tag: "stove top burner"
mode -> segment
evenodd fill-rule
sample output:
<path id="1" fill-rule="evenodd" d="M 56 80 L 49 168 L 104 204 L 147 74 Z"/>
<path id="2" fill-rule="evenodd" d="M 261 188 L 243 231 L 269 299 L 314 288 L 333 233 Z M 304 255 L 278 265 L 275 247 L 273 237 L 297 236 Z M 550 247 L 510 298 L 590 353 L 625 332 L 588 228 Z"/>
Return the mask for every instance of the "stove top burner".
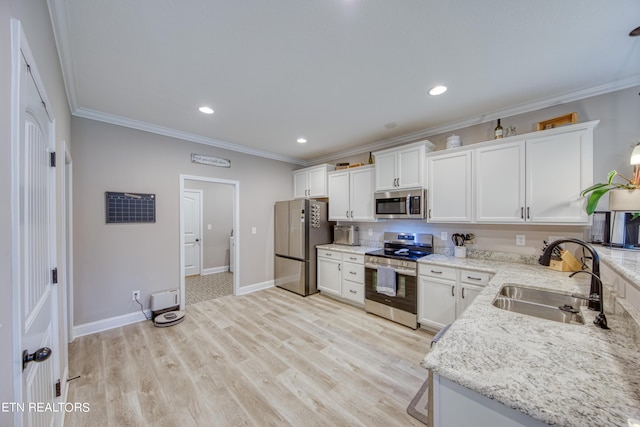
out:
<path id="1" fill-rule="evenodd" d="M 395 259 L 406 260 L 410 260 L 414 261 L 432 253 L 433 243 L 433 236 L 429 234 L 411 233 L 395 233 L 385 232 L 384 237 L 384 248 L 374 251 L 366 253 L 366 255 Z"/>
<path id="2" fill-rule="evenodd" d="M 379 250 L 366 253 L 366 255 L 383 257 L 388 258 L 397 259 L 401 259 L 416 260 L 432 253 L 431 251 L 419 250 L 410 250 L 406 248 L 385 248 Z"/>

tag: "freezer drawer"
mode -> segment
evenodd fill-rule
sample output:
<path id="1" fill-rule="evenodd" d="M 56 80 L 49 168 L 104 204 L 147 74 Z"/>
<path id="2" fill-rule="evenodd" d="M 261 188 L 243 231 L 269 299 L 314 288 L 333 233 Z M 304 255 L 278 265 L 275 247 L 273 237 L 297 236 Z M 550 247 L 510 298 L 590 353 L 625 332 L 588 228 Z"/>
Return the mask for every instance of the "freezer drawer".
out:
<path id="1" fill-rule="evenodd" d="M 301 295 L 305 296 L 316 292 L 315 285 L 315 279 L 313 282 L 313 290 L 311 286 L 308 287 L 304 285 L 309 282 L 307 278 L 309 267 L 309 263 L 304 261 L 277 256 L 275 258 L 275 285 L 282 288 Z"/>

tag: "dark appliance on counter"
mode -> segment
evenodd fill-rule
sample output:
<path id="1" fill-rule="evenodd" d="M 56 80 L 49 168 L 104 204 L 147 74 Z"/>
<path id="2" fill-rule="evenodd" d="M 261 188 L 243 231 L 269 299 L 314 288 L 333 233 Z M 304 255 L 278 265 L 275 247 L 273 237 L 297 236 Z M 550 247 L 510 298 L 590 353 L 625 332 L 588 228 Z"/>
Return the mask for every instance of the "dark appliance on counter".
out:
<path id="1" fill-rule="evenodd" d="M 331 228 L 332 222 L 327 221 L 327 202 L 305 199 L 297 199 L 289 201 L 275 202 L 275 285 L 301 295 L 306 296 L 317 292 L 316 277 L 316 245 L 332 243 Z"/>
<path id="2" fill-rule="evenodd" d="M 429 234 L 402 232 L 384 232 L 384 248 L 376 251 L 365 253 L 365 311 L 372 313 L 417 330 L 417 260 L 433 252 L 433 235 Z M 390 292 L 389 288 L 396 288 Z"/>
<path id="3" fill-rule="evenodd" d="M 614 248 L 640 250 L 640 216 L 636 216 L 634 212 L 612 212 L 604 211 L 602 212 L 594 212 L 590 239 L 592 243 L 599 243 Z"/>
<path id="4" fill-rule="evenodd" d="M 375 202 L 375 215 L 376 219 L 424 219 L 426 208 L 426 192 L 422 189 L 415 189 L 411 190 L 399 190 L 383 192 L 377 192 L 374 194 Z"/>

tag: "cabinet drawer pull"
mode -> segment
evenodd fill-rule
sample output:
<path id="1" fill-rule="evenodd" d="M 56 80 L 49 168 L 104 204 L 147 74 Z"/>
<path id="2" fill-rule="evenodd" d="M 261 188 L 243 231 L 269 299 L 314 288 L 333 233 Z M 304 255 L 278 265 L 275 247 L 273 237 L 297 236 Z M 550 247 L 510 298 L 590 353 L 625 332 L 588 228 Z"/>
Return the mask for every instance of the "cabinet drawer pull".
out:
<path id="1" fill-rule="evenodd" d="M 355 294 L 357 293 L 357 291 L 350 289 L 349 292 Z"/>
<path id="2" fill-rule="evenodd" d="M 352 275 L 356 275 L 357 273 L 353 271 L 348 272 Z"/>
<path id="3" fill-rule="evenodd" d="M 430 270 L 431 273 L 436 274 L 443 274 L 443 271 L 440 271 Z"/>
<path id="4" fill-rule="evenodd" d="M 358 259 L 355 257 L 349 257 L 350 260 L 355 261 Z"/>
<path id="5" fill-rule="evenodd" d="M 467 279 L 473 280 L 480 281 L 483 279 L 481 278 L 469 276 L 467 276 Z"/>

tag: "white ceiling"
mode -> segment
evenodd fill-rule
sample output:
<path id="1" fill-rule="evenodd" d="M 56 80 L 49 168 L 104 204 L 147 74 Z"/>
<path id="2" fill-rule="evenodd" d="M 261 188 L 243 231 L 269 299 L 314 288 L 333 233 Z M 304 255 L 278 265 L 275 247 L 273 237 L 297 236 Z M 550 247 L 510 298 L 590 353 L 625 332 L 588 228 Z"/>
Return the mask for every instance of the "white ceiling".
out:
<path id="1" fill-rule="evenodd" d="M 640 24 L 639 0 L 484 0 L 81 0 L 48 0 L 71 108 L 74 115 L 95 119 L 300 164 L 361 152 L 495 118 L 640 84 L 640 38 L 627 35 Z M 438 97 L 427 96 L 427 90 L 438 83 L 449 87 L 449 91 Z M 200 105 L 210 105 L 216 113 L 209 116 L 197 111 Z M 307 144 L 295 143 L 300 136 L 309 139 Z"/>

